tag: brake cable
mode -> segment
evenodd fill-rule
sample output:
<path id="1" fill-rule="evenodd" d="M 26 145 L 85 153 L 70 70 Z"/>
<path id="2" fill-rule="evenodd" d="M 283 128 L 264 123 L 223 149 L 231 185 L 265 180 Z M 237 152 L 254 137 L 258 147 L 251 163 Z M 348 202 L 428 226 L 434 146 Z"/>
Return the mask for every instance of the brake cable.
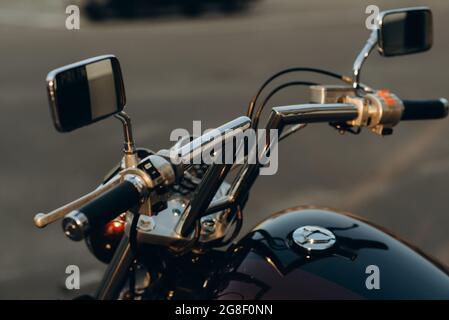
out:
<path id="1" fill-rule="evenodd" d="M 253 121 L 253 128 L 257 128 L 258 126 L 259 120 L 263 110 L 269 101 L 275 94 L 284 89 L 289 87 L 296 86 L 308 86 L 317 85 L 317 83 L 305 81 L 291 81 L 293 82 L 288 82 L 283 84 L 279 86 L 274 89 L 267 95 L 262 104 L 257 111 Z"/>
<path id="2" fill-rule="evenodd" d="M 317 68 L 301 67 L 291 67 L 293 68 L 288 68 L 280 71 L 269 77 L 262 85 L 258 90 L 256 94 L 250 102 L 248 106 L 247 115 L 249 117 L 252 119 L 255 107 L 257 100 L 263 91 L 272 81 L 285 74 L 296 72 L 309 72 L 321 74 L 335 78 L 343 81 L 347 83 L 351 83 L 351 78 L 346 76 L 341 75 L 333 72 Z"/>

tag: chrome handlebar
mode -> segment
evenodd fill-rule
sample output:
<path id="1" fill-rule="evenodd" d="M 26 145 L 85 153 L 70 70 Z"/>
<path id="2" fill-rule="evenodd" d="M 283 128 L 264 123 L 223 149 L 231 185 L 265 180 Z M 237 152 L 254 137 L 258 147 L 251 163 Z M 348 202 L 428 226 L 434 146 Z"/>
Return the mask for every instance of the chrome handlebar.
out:
<path id="1" fill-rule="evenodd" d="M 225 140 L 231 139 L 241 132 L 251 127 L 251 120 L 247 117 L 239 117 L 204 135 L 195 139 L 189 143 L 176 149 L 170 151 L 164 150 L 157 154 L 163 156 L 173 164 L 177 165 L 181 165 L 181 174 L 191 166 L 194 160 L 202 154 L 221 144 Z M 301 105 L 273 108 L 273 112 L 268 127 L 274 129 L 280 129 L 283 125 L 300 122 L 302 123 L 322 121 L 351 120 L 357 118 L 357 108 L 349 104 L 311 104 L 309 105 Z M 127 172 L 134 169 L 126 169 L 105 184 L 99 187 L 93 191 L 78 199 L 54 210 L 48 213 L 38 213 L 34 218 L 34 223 L 37 227 L 41 228 L 62 218 L 66 215 L 94 200 L 113 188 L 120 183 L 123 172 Z"/>
<path id="2" fill-rule="evenodd" d="M 323 122 L 345 123 L 350 126 L 359 127 L 368 127 L 375 133 L 384 134 L 401 120 L 404 109 L 402 102 L 394 95 L 388 92 L 374 93 L 361 97 L 347 93 L 354 92 L 347 88 L 338 88 L 337 95 L 334 87 L 331 95 L 327 95 L 327 88 L 319 88 L 321 103 L 285 106 L 273 108 L 266 129 L 277 129 L 281 132 L 285 126 L 290 125 Z M 137 166 L 129 168 L 123 170 L 112 179 L 88 194 L 70 203 L 48 213 L 39 213 L 34 218 L 34 222 L 37 227 L 42 228 L 74 211 L 98 198 L 118 185 L 123 179 L 124 174 L 135 174 L 145 181 L 145 188 L 151 190 L 156 186 L 173 184 L 189 169 L 197 158 L 236 136 L 251 127 L 251 119 L 247 117 L 239 117 L 203 135 L 184 145 L 167 150 L 162 150 L 156 154 L 141 160 Z M 224 178 L 216 181 L 208 181 L 208 186 L 201 189 L 209 195 L 202 195 L 197 199 L 205 199 L 200 207 L 206 210 L 213 198 L 213 194 L 219 187 Z M 238 185 L 243 185 L 247 189 L 251 188 L 252 183 L 245 183 L 245 178 L 249 181 L 255 180 L 254 175 L 258 175 L 256 167 L 252 166 L 239 179 Z M 187 210 L 179 222 L 180 224 L 192 218 L 187 216 L 199 214 L 192 209 L 193 214 Z M 151 201 L 150 208 L 153 201 L 163 201 L 158 194 L 154 200 L 150 195 L 147 200 Z M 158 174 L 156 179 L 150 171 L 155 169 Z M 232 194 L 229 201 L 237 199 L 236 195 Z M 236 189 L 243 194 L 248 190 Z M 176 229 L 181 230 L 184 226 L 178 225 Z M 338 98 L 338 92 L 345 93 Z"/>
<path id="3" fill-rule="evenodd" d="M 251 119 L 245 116 L 242 116 L 231 121 L 196 138 L 192 141 L 178 148 L 172 149 L 171 148 L 169 156 L 172 164 L 182 164 L 183 171 L 187 170 L 191 167 L 192 163 L 202 155 L 219 146 L 225 141 L 227 141 L 231 139 L 247 129 L 251 127 Z"/>
<path id="4" fill-rule="evenodd" d="M 181 147 L 166 154 L 166 152 L 159 152 L 161 156 L 169 157 L 172 164 L 182 164 L 182 169 L 181 174 L 191 166 L 194 159 L 211 149 L 222 143 L 224 140 L 233 138 L 236 134 L 250 127 L 252 121 L 247 117 L 239 117 L 204 135 Z M 145 180 L 149 188 L 153 188 L 155 183 L 144 171 L 150 169 L 149 167 L 142 170 L 135 168 L 129 168 L 122 171 L 108 182 L 80 198 L 48 213 L 37 213 L 34 218 L 34 223 L 37 227 L 42 228 L 62 218 L 68 214 L 93 201 L 112 189 L 120 183 L 124 174 L 136 174 Z M 149 156 L 153 158 L 154 166 L 161 171 L 161 175 L 167 183 L 174 183 L 176 173 L 170 170 L 164 160 L 158 156 Z M 144 158 L 139 164 L 145 166 L 145 163 L 148 158 Z"/>

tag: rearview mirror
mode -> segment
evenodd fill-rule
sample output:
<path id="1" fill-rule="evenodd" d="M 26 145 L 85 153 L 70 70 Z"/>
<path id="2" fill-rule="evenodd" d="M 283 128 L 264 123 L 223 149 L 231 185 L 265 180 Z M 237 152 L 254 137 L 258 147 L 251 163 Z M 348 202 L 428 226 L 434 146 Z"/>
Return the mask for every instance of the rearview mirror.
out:
<path id="1" fill-rule="evenodd" d="M 51 112 L 56 129 L 61 132 L 68 132 L 100 120 L 115 114 L 123 110 L 126 102 L 124 87 L 119 61 L 114 55 L 105 55 L 82 61 L 56 69 L 50 72 L 47 77 L 47 86 Z"/>
<path id="2" fill-rule="evenodd" d="M 432 14 L 429 8 L 422 7 L 392 10 L 382 12 L 379 18 L 378 41 L 378 46 L 380 54 L 384 56 L 393 56 L 402 55 L 426 51 L 431 48 L 433 40 L 433 33 Z"/>

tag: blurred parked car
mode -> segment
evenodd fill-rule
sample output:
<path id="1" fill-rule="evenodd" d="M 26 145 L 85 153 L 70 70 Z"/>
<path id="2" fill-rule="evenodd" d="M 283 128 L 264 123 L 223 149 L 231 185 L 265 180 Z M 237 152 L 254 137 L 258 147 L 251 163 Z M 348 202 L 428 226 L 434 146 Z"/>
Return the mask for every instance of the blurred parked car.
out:
<path id="1" fill-rule="evenodd" d="M 188 16 L 199 16 L 207 10 L 214 10 L 229 14 L 238 12 L 247 9 L 253 0 L 86 0 L 84 7 L 90 19 L 95 20 L 101 20 L 111 17 L 134 18 L 132 17 L 155 16 L 168 12 L 179 11 Z"/>

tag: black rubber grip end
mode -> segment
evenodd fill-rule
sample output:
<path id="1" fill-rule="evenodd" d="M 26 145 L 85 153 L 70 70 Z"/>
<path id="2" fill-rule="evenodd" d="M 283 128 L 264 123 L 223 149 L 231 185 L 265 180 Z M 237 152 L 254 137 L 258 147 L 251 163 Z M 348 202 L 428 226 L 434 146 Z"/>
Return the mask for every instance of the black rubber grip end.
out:
<path id="1" fill-rule="evenodd" d="M 402 116 L 402 120 L 419 120 L 438 119 L 445 118 L 448 114 L 449 108 L 448 101 L 442 98 L 437 100 L 404 100 L 403 103 L 404 107 L 404 111 Z"/>

